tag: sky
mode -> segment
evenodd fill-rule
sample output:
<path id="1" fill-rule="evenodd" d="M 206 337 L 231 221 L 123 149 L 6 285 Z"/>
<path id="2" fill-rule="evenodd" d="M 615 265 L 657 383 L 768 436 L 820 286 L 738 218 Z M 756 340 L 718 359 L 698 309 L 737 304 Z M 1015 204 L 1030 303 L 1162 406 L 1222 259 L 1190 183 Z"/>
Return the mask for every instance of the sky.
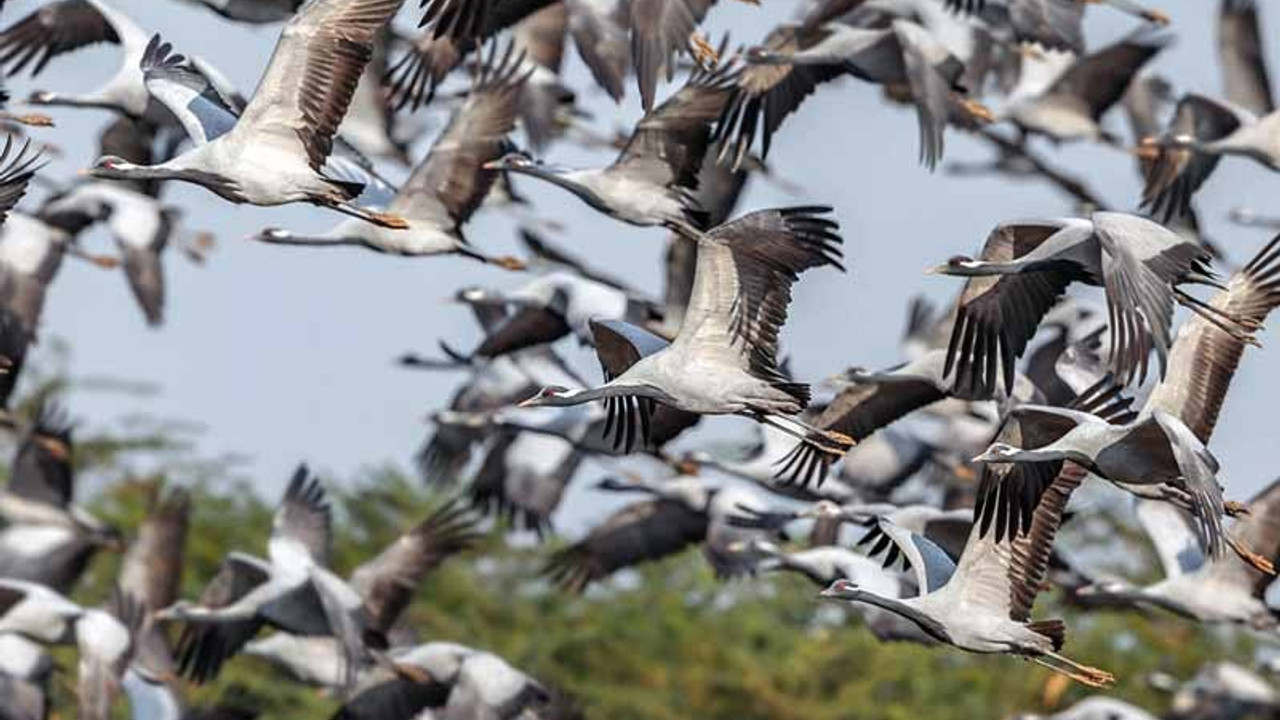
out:
<path id="1" fill-rule="evenodd" d="M 407 372 L 392 361 L 406 349 L 432 353 L 439 338 L 466 348 L 477 339 L 471 318 L 460 306 L 439 302 L 464 284 L 512 287 L 526 278 L 457 258 L 399 259 L 351 249 L 274 248 L 244 239 L 267 225 L 320 232 L 342 217 L 314 207 L 261 208 L 227 204 L 201 188 L 174 184 L 163 198 L 186 209 L 187 225 L 216 234 L 217 248 L 202 268 L 171 251 L 165 259 L 169 290 L 166 325 L 147 329 L 122 276 L 68 260 L 50 292 L 42 332 L 69 345 L 71 373 L 80 383 L 67 402 L 86 427 L 108 429 L 139 413 L 199 424 L 201 452 L 243 456 L 242 470 L 265 494 L 275 495 L 298 460 L 340 477 L 390 462 L 406 468 L 428 428 L 423 418 L 446 403 L 461 374 Z M 850 365 L 874 367 L 895 363 L 909 297 L 922 293 L 942 305 L 959 289 L 958 279 L 924 275 L 923 269 L 957 253 L 976 251 L 993 225 L 1014 218 L 1064 216 L 1073 210 L 1061 194 L 1033 179 L 961 178 L 917 166 L 917 126 L 912 111 L 885 103 L 876 89 L 849 79 L 822 87 L 777 133 L 769 160 L 774 172 L 802 189 L 798 194 L 765 180 L 752 180 L 739 211 L 792 204 L 831 204 L 844 232 L 847 273 L 812 271 L 798 284 L 783 342 L 798 378 L 815 381 Z M 1280 403 L 1280 383 L 1267 379 L 1280 364 L 1280 333 L 1268 329 L 1242 363 L 1213 443 L 1230 497 L 1242 498 L 1272 478 L 1270 411 Z M 113 4 L 149 31 L 159 31 L 180 53 L 200 55 L 220 68 L 247 94 L 266 64 L 280 28 L 239 26 L 175 0 L 113 0 Z M 560 189 L 520 183 L 540 214 L 567 225 L 558 242 L 638 286 L 659 293 L 664 231 L 628 227 L 595 213 Z M 1227 160 L 1199 196 L 1208 233 L 1242 264 L 1269 238 L 1265 231 L 1233 227 L 1225 216 L 1237 204 L 1280 213 L 1280 177 L 1245 161 Z M 1177 41 L 1151 65 L 1181 90 L 1220 94 L 1214 43 L 1216 1 L 1164 0 Z M 1112 148 L 1071 146 L 1055 149 L 1038 140 L 1034 147 L 1087 180 L 1116 209 L 1133 209 L 1141 191 L 1132 158 Z M 34 89 L 83 92 L 114 72 L 120 52 L 98 45 L 53 61 L 39 78 L 13 77 L 8 88 L 18 100 Z M 64 152 L 43 175 L 66 181 L 95 158 L 97 133 L 110 119 L 104 112 L 54 108 L 57 128 L 36 134 Z M 734 43 L 755 43 L 795 8 L 791 0 L 765 0 L 762 7 L 721 0 L 704 25 L 713 38 L 731 28 Z M 601 132 L 629 126 L 641 115 L 633 85 L 619 107 L 596 89 L 575 54 L 568 52 L 566 76 Z M 496 209 L 481 211 L 466 231 L 471 240 L 489 253 L 517 252 L 513 218 Z M 1087 35 L 1091 49 L 1100 47 L 1133 27 L 1132 19 L 1106 8 L 1090 7 Z M 559 142 L 545 153 L 551 161 L 580 166 L 604 165 L 611 157 Z M 986 145 L 949 131 L 946 161 L 980 161 L 990 157 Z M 90 381 L 103 376 L 144 382 L 155 390 L 142 397 L 104 391 Z M 747 436 L 751 423 L 736 417 L 704 423 L 703 437 Z M 1280 38 L 1280 10 L 1263 3 L 1265 37 Z M 566 347 L 574 363 L 593 379 L 599 368 L 585 350 Z M 15 0 L 6 6 L 6 25 L 40 5 L 36 0 Z M 110 251 L 110 238 L 98 232 L 84 239 L 91 250 Z M 1115 112 L 1105 122 L 1127 138 L 1123 117 Z M 386 174 L 399 180 L 406 170 L 387 166 Z M 409 27 L 413 19 L 407 10 L 398 20 Z M 437 127 L 443 114 L 425 113 Z M 1280 67 L 1273 42 L 1270 65 Z"/>

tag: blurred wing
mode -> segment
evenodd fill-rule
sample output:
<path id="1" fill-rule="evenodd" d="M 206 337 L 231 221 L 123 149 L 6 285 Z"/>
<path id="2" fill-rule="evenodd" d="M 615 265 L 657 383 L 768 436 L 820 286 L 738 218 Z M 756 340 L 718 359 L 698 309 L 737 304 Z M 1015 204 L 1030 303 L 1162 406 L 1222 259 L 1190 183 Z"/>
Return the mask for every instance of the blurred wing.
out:
<path id="1" fill-rule="evenodd" d="M 1148 40 L 1139 38 L 1122 41 L 1082 58 L 1075 63 L 1049 87 L 1047 94 L 1075 98 L 1082 102 L 1085 111 L 1096 121 L 1124 95 L 1134 75 L 1164 47 L 1165 41 L 1160 39 Z"/>
<path id="2" fill-rule="evenodd" d="M 351 575 L 351 585 L 363 598 L 370 629 L 383 634 L 388 632 L 410 602 L 425 577 L 450 557 L 466 550 L 479 539 L 474 517 L 455 500 L 442 506 L 413 528 L 399 537 L 375 557 L 358 566 Z"/>
<path id="3" fill-rule="evenodd" d="M 1222 0 L 1218 29 L 1218 54 L 1227 100 L 1246 109 L 1259 116 L 1267 115 L 1275 108 L 1260 28 L 1258 9 L 1254 0 Z"/>
<path id="4" fill-rule="evenodd" d="M 0 225 L 6 220 L 10 212 L 25 195 L 28 185 L 35 174 L 43 167 L 42 156 L 43 151 L 39 149 L 32 149 L 30 140 L 24 141 L 20 148 L 15 146 L 14 135 L 7 135 L 0 153 Z"/>
<path id="5" fill-rule="evenodd" d="M 331 522 L 331 509 L 327 500 L 325 491 L 319 480 L 311 476 L 306 465 L 300 465 L 296 470 L 287 488 L 281 504 L 274 515 L 269 546 L 272 562 L 288 566 L 296 564 L 291 560 L 297 552 L 304 552 L 323 567 L 328 565 L 332 539 Z"/>
<path id="6" fill-rule="evenodd" d="M 151 508 L 123 559 L 118 583 L 124 592 L 138 599 L 146 609 L 153 612 L 171 605 L 177 600 L 182 576 L 184 554 L 190 514 L 190 495 L 185 489 L 177 488 L 167 492 L 162 499 L 158 491 L 153 495 Z"/>
<path id="7" fill-rule="evenodd" d="M 673 555 L 704 540 L 708 526 L 708 520 L 705 514 L 691 510 L 685 504 L 671 500 L 659 499 L 632 505 L 616 513 L 577 543 L 554 553 L 543 572 L 561 586 L 578 593 L 593 582 L 607 577 L 618 570 Z"/>
<path id="8" fill-rule="evenodd" d="M 890 568 L 900 555 L 904 562 L 914 573 L 917 586 L 921 595 L 933 592 L 946 585 L 956 570 L 956 564 L 947 553 L 932 540 L 898 526 L 885 517 L 876 517 L 866 535 L 859 541 L 859 545 L 872 544 L 867 554 L 873 558 L 885 552 L 884 567 Z"/>
<path id="9" fill-rule="evenodd" d="M 1220 155 L 1204 153 L 1181 147 L 1164 147 L 1157 145 L 1155 159 L 1144 164 L 1145 178 L 1142 207 L 1150 210 L 1157 219 L 1167 222 L 1171 219 L 1190 216 L 1192 198 L 1212 173 L 1220 160 Z M 1222 139 L 1254 120 L 1238 110 L 1207 97 L 1190 93 L 1179 100 L 1171 124 L 1165 135 L 1166 139 L 1187 136 L 1192 137 L 1198 143 L 1208 143 Z"/>
<path id="10" fill-rule="evenodd" d="M 597 83 L 616 101 L 620 101 L 625 94 L 625 79 L 630 58 L 630 49 L 627 36 L 627 6 L 620 0 L 564 0 L 568 15 L 568 31 L 573 39 L 579 55 Z"/>
<path id="11" fill-rule="evenodd" d="M 392 207 L 412 218 L 428 217 L 440 228 L 456 228 L 465 223 L 485 199 L 497 175 L 496 171 L 483 169 L 483 165 L 500 157 L 504 151 L 506 137 L 514 128 L 521 89 L 527 77 L 520 69 L 523 56 L 515 54 L 511 45 L 500 59 L 493 54 L 478 76 L 470 93 L 433 145 L 428 155 L 406 182 Z"/>
<path id="12" fill-rule="evenodd" d="M 11 76 L 20 72 L 34 60 L 31 72 L 33 76 L 39 74 L 52 58 L 92 44 L 105 42 L 119 45 L 121 39 L 107 18 L 92 4 L 86 0 L 60 0 L 41 7 L 0 33 L 0 65 L 6 66 L 6 73 Z"/>
<path id="13" fill-rule="evenodd" d="M 250 619 L 232 622 L 190 623 L 186 625 L 175 647 L 175 655 L 180 673 L 197 683 L 207 682 L 215 677 L 226 659 L 238 652 L 261 628 L 263 620 L 256 615 Z M 218 572 L 201 593 L 198 600 L 199 605 L 214 609 L 232 605 L 254 590 L 267 583 L 270 577 L 270 568 L 264 561 L 232 552 L 222 563 Z"/>
<path id="14" fill-rule="evenodd" d="M 687 47 L 691 37 L 715 0 L 630 0 L 631 54 L 641 96 L 642 106 L 647 112 L 653 107 L 658 83 L 662 74 L 669 81 L 674 75 L 676 54 Z"/>

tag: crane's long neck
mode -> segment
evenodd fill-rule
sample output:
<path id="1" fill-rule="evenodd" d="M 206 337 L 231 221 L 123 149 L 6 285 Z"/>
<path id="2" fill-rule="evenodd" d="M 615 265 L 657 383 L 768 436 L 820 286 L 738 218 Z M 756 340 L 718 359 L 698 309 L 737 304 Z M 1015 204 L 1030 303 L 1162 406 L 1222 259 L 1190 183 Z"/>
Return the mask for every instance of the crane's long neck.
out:
<path id="1" fill-rule="evenodd" d="M 107 97 L 95 94 L 81 95 L 64 94 L 44 91 L 32 95 L 31 104 L 39 106 L 68 107 L 117 111 L 121 110 L 120 104 Z"/>
<path id="2" fill-rule="evenodd" d="M 318 236 L 292 235 L 273 237 L 264 235 L 258 238 L 262 242 L 275 245 L 337 247 L 363 247 L 377 250 L 362 238 L 342 236 Z"/>
<path id="3" fill-rule="evenodd" d="M 583 173 L 579 172 L 558 170 L 542 165 L 531 165 L 523 167 L 512 168 L 511 171 L 542 179 L 567 190 L 594 207 L 603 207 L 604 203 L 597 193 L 581 180 Z"/>
<path id="4" fill-rule="evenodd" d="M 950 638 L 941 622 L 924 612 L 913 604 L 900 599 L 883 596 L 864 590 L 859 590 L 856 597 L 856 601 L 875 606 L 909 620 L 919 627 L 927 634 L 940 642 L 947 643 L 951 642 Z"/>
<path id="5" fill-rule="evenodd" d="M 950 269 L 947 274 L 969 277 L 988 276 L 1010 274 L 1019 272 L 1027 267 L 1027 258 L 1023 257 L 1007 261 L 997 262 L 978 260 L 969 260 Z"/>

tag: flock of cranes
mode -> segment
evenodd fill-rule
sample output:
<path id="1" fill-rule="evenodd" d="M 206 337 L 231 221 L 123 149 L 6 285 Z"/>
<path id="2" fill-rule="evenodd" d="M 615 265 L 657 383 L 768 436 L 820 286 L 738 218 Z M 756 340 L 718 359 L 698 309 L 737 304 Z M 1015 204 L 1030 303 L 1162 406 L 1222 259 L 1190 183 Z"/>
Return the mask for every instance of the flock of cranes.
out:
<path id="1" fill-rule="evenodd" d="M 252 95 L 242 94 L 212 63 L 183 51 L 103 0 L 45 0 L 0 30 L 0 69 L 46 82 L 23 103 L 57 113 L 88 107 L 113 116 L 83 177 L 61 184 L 42 171 L 50 115 L 9 112 L 0 160 L 0 405 L 8 407 L 41 324 L 44 297 L 66 255 L 125 273 L 147 324 L 164 323 L 164 251 L 172 244 L 199 261 L 211 244 L 161 198 L 170 181 L 199 185 L 224 202 L 270 207 L 301 202 L 347 216 L 319 236 L 267 227 L 254 240 L 299 248 L 349 246 L 396 256 L 458 255 L 517 274 L 506 288 L 460 286 L 450 298 L 471 311 L 484 338 L 467 352 L 440 341 L 441 357 L 405 354 L 403 366 L 463 376 L 417 457 L 428 484 L 466 487 L 345 577 L 330 562 L 335 520 L 323 482 L 301 465 L 287 484 L 262 555 L 231 551 L 194 600 L 181 595 L 190 499 L 179 486 L 156 495 L 144 525 L 124 534 L 77 504 L 74 425 L 52 399 L 2 418 L 16 446 L 0 509 L 0 719 L 41 720 L 49 715 L 50 646 L 75 645 L 80 717 L 105 720 L 123 696 L 138 720 L 170 720 L 231 710 L 186 707 L 182 682 L 207 683 L 241 655 L 254 655 L 342 700 L 338 718 L 572 718 L 578 710 L 546 684 L 494 654 L 445 638 L 421 642 L 401 619 L 426 576 L 495 526 L 549 540 L 564 492 L 593 466 L 607 469 L 595 490 L 639 497 L 548 557 L 543 574 L 576 593 L 633 567 L 699 546 L 718 578 L 793 572 L 820 586 L 820 597 L 847 603 L 878 638 L 1020 657 L 1090 687 L 1110 687 L 1114 675 L 1070 656 L 1066 623 L 1032 613 L 1037 597 L 1056 587 L 1076 605 L 1165 609 L 1192 622 L 1237 626 L 1273 638 L 1280 616 L 1264 597 L 1280 559 L 1280 488 L 1274 482 L 1245 503 L 1223 475 L 1209 443 L 1237 368 L 1280 300 L 1280 237 L 1260 245 L 1238 269 L 1200 236 L 1195 196 L 1223 157 L 1239 155 L 1280 170 L 1280 114 L 1274 110 L 1258 7 L 1252 0 L 1221 0 L 1216 9 L 1225 92 L 1176 91 L 1157 73 L 1172 18 L 1129 0 L 1108 0 L 1136 24 L 1122 40 L 1095 50 L 1083 35 L 1084 0 L 814 0 L 754 44 L 733 47 L 698 30 L 714 0 L 421 0 L 228 0 L 188 0 L 237 23 L 280 25 L 279 42 Z M 962 278 L 946 311 L 913 302 L 899 365 L 875 370 L 853 365 L 814 387 L 790 374 L 783 339 L 794 287 L 808 271 L 843 272 L 858 252 L 825 195 L 782 208 L 737 209 L 747 177 L 765 174 L 772 137 L 792 131 L 806 98 L 846 76 L 878 87 L 888 101 L 914 106 L 923 173 L 943 161 L 948 132 L 984 138 L 999 154 L 991 171 L 1041 175 L 1074 202 L 1073 217 L 1012 219 L 994 226 L 976 256 L 954 254 L 929 272 Z M 605 217 L 667 235 L 664 294 L 650 295 L 527 227 L 524 259 L 482 251 L 463 230 L 479 209 L 527 205 L 516 189 L 524 176 L 559 186 Z M 1128 498 L 1164 577 L 1146 585 L 1089 570 L 1066 553 L 1059 532 L 1090 512 L 1086 493 Z M 1131 149 L 1146 182 L 1131 211 L 1110 209 L 1038 151 L 1042 139 Z M 578 97 L 559 74 L 569 38 L 604 95 L 619 101 L 634 80 L 644 113 L 627 135 L 603 140 L 584 130 Z M 119 70 L 99 88 L 80 95 L 59 92 L 58 56 L 118 45 Z M 690 444 L 685 432 L 718 414 L 756 421 L 759 444 L 737 459 Z M 69 598 L 99 550 L 126 552 L 112 599 L 92 608 Z M 571 170 L 548 161 L 547 148 L 576 140 L 618 150 L 609 166 Z M 403 115 L 444 105 L 449 118 L 416 166 Z M 1095 697 L 1060 717 L 1146 717 L 1117 699 Z M 78 239 L 100 224 L 118 241 L 119 257 L 85 251 Z M 593 351 L 603 378 L 585 379 L 564 356 L 574 343 Z M 1275 709 L 1277 701 L 1225 678 L 1218 696 Z M 1127 139 L 1109 129 L 1112 108 L 1124 108 L 1136 133 Z M 1103 306 L 1067 293 L 1079 285 L 1102 288 Z M 413 168 L 399 187 L 379 171 L 394 163 Z M 440 92 L 457 75 L 461 92 Z"/>

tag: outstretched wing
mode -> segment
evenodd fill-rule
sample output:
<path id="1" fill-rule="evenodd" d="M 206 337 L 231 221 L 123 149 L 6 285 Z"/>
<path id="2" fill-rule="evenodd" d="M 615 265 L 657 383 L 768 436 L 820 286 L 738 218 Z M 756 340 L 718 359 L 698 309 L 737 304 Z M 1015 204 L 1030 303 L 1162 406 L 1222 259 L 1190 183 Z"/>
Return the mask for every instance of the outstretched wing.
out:
<path id="1" fill-rule="evenodd" d="M 307 467 L 304 463 L 296 469 L 287 488 L 280 506 L 275 514 L 268 547 L 272 560 L 286 566 L 296 565 L 296 554 L 304 553 L 321 566 L 328 566 L 331 547 L 332 533 L 331 529 L 332 517 L 325 491 L 319 480 L 311 476 Z"/>
<path id="2" fill-rule="evenodd" d="M 1217 47 L 1227 100 L 1246 109 L 1259 116 L 1267 115 L 1275 108 L 1272 91 L 1260 29 L 1258 10 L 1255 0 L 1223 0 L 1219 17 Z"/>
<path id="3" fill-rule="evenodd" d="M 608 320 L 598 321 L 593 320 L 589 323 L 606 383 L 621 376 L 637 362 L 666 348 L 669 344 L 666 340 L 648 331 L 625 322 Z M 628 453 L 634 449 L 637 435 L 646 446 L 651 445 L 651 434 L 656 405 L 653 399 L 628 396 L 606 398 L 607 419 L 603 434 L 604 438 L 613 437 L 615 449 L 624 447 Z"/>
<path id="4" fill-rule="evenodd" d="M 172 52 L 173 48 L 157 34 L 149 41 L 140 65 L 148 93 L 172 112 L 182 125 L 191 141 L 197 146 L 203 145 L 231 131 L 237 123 L 239 114 L 209 78 L 183 56 Z"/>

